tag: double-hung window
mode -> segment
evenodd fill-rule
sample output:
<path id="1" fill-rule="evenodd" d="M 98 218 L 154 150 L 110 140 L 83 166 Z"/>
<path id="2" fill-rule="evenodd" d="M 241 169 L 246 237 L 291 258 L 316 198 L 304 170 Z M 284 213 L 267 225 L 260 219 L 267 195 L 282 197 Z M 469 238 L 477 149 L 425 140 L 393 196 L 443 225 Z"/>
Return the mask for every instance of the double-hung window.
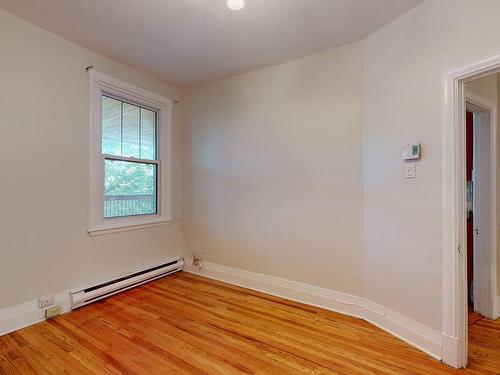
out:
<path id="1" fill-rule="evenodd" d="M 113 78 L 91 69 L 89 73 L 90 82 L 91 116 L 90 163 L 90 208 L 89 233 L 100 234 L 166 223 L 171 220 L 170 211 L 171 181 L 170 132 L 171 100 L 162 97 Z"/>

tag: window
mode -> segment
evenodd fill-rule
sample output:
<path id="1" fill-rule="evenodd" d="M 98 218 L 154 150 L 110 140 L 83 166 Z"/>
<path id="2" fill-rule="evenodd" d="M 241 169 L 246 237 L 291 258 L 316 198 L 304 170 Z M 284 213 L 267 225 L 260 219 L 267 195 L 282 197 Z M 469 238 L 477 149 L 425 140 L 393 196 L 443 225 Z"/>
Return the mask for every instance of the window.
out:
<path id="1" fill-rule="evenodd" d="M 104 218 L 132 216 L 137 215 L 157 214 L 157 181 L 159 161 L 156 157 L 157 143 L 156 131 L 157 123 L 157 112 L 103 94 L 101 107 L 102 141 L 102 155 L 104 159 Z"/>
<path id="2" fill-rule="evenodd" d="M 154 225 L 159 225 L 170 221 L 170 122 L 171 104 L 170 100 L 110 77 L 91 69 L 89 73 L 91 96 L 91 136 L 90 159 L 91 163 L 90 194 L 90 214 L 89 233 L 100 234 Z"/>

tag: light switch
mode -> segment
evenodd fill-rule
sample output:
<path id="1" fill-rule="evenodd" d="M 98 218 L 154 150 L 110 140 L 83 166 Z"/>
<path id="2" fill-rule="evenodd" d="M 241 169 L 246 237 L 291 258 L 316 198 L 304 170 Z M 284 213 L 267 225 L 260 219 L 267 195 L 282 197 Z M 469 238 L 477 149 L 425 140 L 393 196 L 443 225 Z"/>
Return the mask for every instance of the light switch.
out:
<path id="1" fill-rule="evenodd" d="M 416 178 L 415 177 L 415 163 L 405 163 L 405 178 L 410 179 Z"/>

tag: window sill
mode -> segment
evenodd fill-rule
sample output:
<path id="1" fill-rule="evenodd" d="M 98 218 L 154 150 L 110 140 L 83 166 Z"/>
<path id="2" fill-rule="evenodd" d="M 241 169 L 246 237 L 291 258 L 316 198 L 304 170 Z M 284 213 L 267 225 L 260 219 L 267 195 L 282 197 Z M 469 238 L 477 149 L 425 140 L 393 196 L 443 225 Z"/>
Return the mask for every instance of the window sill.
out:
<path id="1" fill-rule="evenodd" d="M 120 225 L 106 226 L 91 228 L 88 231 L 89 235 L 93 237 L 93 236 L 97 236 L 110 234 L 128 231 L 142 229 L 150 228 L 172 224 L 173 220 L 169 219 L 163 219 L 157 221 L 141 224 L 126 224 Z"/>

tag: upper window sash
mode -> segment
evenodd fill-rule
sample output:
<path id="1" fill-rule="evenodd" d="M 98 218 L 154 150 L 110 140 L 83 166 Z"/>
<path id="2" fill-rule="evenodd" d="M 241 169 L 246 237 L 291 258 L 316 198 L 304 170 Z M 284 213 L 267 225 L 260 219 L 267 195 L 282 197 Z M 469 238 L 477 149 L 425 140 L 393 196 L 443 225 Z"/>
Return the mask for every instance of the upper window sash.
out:
<path id="1" fill-rule="evenodd" d="M 110 155 L 133 157 L 141 159 L 157 160 L 160 144 L 157 131 L 158 125 L 158 114 L 156 110 L 152 108 L 147 108 L 136 103 L 129 102 L 115 96 L 113 97 L 104 92 L 101 100 L 102 110 L 102 153 Z"/>

